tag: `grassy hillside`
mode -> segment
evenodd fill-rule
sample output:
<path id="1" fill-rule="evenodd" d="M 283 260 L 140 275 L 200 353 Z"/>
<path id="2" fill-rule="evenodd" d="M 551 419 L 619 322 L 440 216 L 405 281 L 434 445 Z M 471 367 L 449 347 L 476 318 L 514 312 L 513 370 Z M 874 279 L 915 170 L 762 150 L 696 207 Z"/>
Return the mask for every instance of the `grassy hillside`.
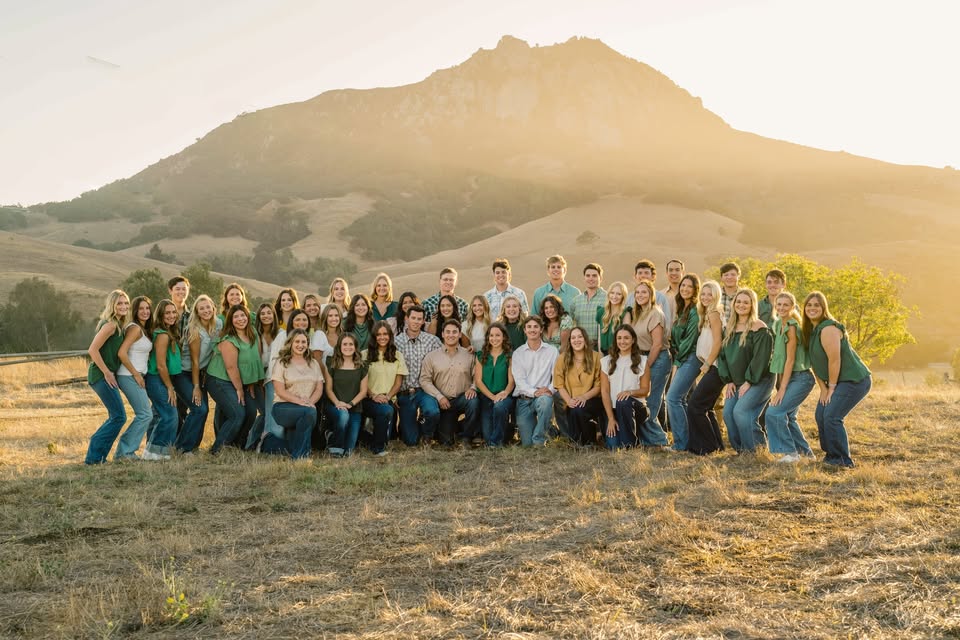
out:
<path id="1" fill-rule="evenodd" d="M 777 465 L 765 456 L 735 456 L 728 452 L 707 458 L 669 453 L 577 451 L 553 444 L 543 451 L 407 450 L 397 444 L 386 459 L 363 454 L 344 460 L 316 458 L 300 463 L 229 452 L 214 459 L 205 454 L 159 463 L 112 464 L 90 469 L 80 464 L 88 437 L 104 414 L 89 390 L 78 386 L 51 394 L 25 393 L 24 383 L 47 374 L 36 368 L 17 374 L 0 369 L 3 411 L 0 415 L 0 566 L 3 570 L 0 635 L 15 637 L 234 637 L 450 638 L 457 637 L 594 638 L 709 637 L 827 639 L 838 638 L 945 638 L 960 635 L 956 604 L 960 594 L 958 481 L 958 391 L 877 389 L 848 420 L 856 469 L 837 473 L 815 464 Z M 812 401 L 801 409 L 800 421 L 810 438 Z"/>

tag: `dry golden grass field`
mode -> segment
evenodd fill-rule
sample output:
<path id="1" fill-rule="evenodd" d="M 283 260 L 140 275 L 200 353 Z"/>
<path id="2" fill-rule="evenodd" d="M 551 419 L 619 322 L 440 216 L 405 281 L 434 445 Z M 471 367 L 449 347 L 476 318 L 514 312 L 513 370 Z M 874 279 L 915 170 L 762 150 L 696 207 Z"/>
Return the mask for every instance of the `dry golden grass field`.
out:
<path id="1" fill-rule="evenodd" d="M 386 459 L 363 454 L 344 460 L 317 458 L 299 463 L 230 451 L 215 459 L 203 454 L 157 463 L 113 463 L 93 468 L 81 464 L 88 437 L 105 416 L 86 384 L 38 391 L 27 383 L 79 375 L 83 365 L 77 362 L 0 369 L 0 638 L 309 638 L 960 638 L 960 441 L 960 393 L 950 388 L 904 390 L 881 384 L 848 421 L 856 469 L 840 473 L 816 464 L 775 465 L 768 456 L 734 456 L 728 452 L 708 458 L 656 452 L 579 452 L 558 443 L 542 450 L 407 450 L 395 443 Z M 801 410 L 801 424 L 812 437 L 812 400 Z"/>

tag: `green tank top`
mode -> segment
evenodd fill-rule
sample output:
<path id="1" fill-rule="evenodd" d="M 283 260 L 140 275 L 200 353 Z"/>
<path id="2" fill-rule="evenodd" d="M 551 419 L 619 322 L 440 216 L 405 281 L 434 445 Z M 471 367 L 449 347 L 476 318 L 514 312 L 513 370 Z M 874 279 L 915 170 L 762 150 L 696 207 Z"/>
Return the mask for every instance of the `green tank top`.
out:
<path id="1" fill-rule="evenodd" d="M 170 339 L 168 343 L 166 364 L 169 375 L 176 375 L 182 373 L 182 356 L 179 346 L 176 341 Z M 156 360 L 156 346 L 150 352 L 147 374 L 159 375 Z M 157 336 L 169 333 L 164 330 L 155 330 L 153 333 L 153 343 L 156 345 Z"/>
<path id="2" fill-rule="evenodd" d="M 794 366 L 791 370 L 795 372 L 807 370 L 811 367 L 806 347 L 803 343 L 802 332 L 798 322 L 791 317 L 785 326 L 779 318 L 773 321 L 774 340 L 773 345 L 773 353 L 770 365 L 770 372 L 777 374 L 783 374 L 787 357 L 787 348 L 789 337 L 788 329 L 791 325 L 795 328 L 797 341 Z"/>
<path id="3" fill-rule="evenodd" d="M 246 385 L 261 381 L 264 376 L 264 368 L 260 356 L 258 345 L 259 338 L 255 337 L 250 344 L 245 343 L 236 336 L 231 335 L 223 338 L 218 342 L 226 341 L 235 346 L 238 351 L 237 365 L 240 375 L 242 384 Z M 218 346 L 215 350 L 207 369 L 207 374 L 222 380 L 230 381 L 222 355 Z"/>
<path id="4" fill-rule="evenodd" d="M 117 327 L 117 331 L 110 336 L 98 350 L 109 371 L 115 372 L 120 368 L 119 350 L 123 342 L 123 332 Z M 87 376 L 88 384 L 92 385 L 104 379 L 103 373 L 95 363 L 91 362 L 88 368 L 88 374 Z M 97 326 L 97 333 L 101 330 L 107 321 L 101 321 Z"/>
<path id="5" fill-rule="evenodd" d="M 809 351 L 809 357 L 816 377 L 829 384 L 829 365 L 827 356 L 821 343 L 821 334 L 823 329 L 829 326 L 836 326 L 842 333 L 840 348 L 840 370 L 837 382 L 859 382 L 871 374 L 870 371 L 850 345 L 848 335 L 843 325 L 831 319 L 825 319 L 814 329 L 810 340 Z"/>

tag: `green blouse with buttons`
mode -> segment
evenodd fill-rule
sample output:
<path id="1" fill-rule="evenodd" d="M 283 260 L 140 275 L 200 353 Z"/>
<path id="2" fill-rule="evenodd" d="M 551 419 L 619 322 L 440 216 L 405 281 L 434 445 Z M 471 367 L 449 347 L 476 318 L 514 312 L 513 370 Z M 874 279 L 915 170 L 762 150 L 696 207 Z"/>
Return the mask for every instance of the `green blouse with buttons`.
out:
<path id="1" fill-rule="evenodd" d="M 785 326 L 780 317 L 773 321 L 773 333 L 774 337 L 773 348 L 773 353 L 770 365 L 770 372 L 777 374 L 784 373 L 787 356 L 787 347 L 789 339 L 789 328 L 794 327 L 796 334 L 796 349 L 794 365 L 792 369 L 793 372 L 808 370 L 811 366 L 807 350 L 803 342 L 801 329 L 799 323 L 793 318 L 789 318 Z"/>
<path id="2" fill-rule="evenodd" d="M 717 362 L 718 372 L 723 382 L 728 383 L 732 382 L 738 387 L 747 381 L 752 385 L 760 383 L 764 378 L 771 375 L 769 369 L 773 339 L 771 330 L 765 326 L 760 329 L 749 331 L 744 345 L 740 346 L 741 332 L 735 332 L 729 343 L 722 346 Z"/>
<path id="3" fill-rule="evenodd" d="M 680 366 L 695 353 L 699 334 L 699 316 L 694 305 L 689 308 L 686 317 L 686 321 L 682 324 L 678 321 L 674 322 L 671 330 L 670 351 L 674 366 Z"/>
<path id="4" fill-rule="evenodd" d="M 842 335 L 840 345 L 840 370 L 837 382 L 859 382 L 871 374 L 871 372 L 850 345 L 848 335 L 843 325 L 831 319 L 825 319 L 813 329 L 809 346 L 809 357 L 816 377 L 825 383 L 829 383 L 829 361 L 821 342 L 821 333 L 827 326 L 834 326 L 841 331 Z"/>
<path id="5" fill-rule="evenodd" d="M 219 345 L 220 342 L 227 341 L 238 349 L 237 365 L 240 375 L 242 384 L 246 385 L 261 381 L 264 376 L 264 369 L 258 347 L 259 338 L 255 337 L 250 344 L 243 342 L 239 337 L 231 335 L 223 337 L 218 343 L 207 369 L 207 374 L 222 380 L 230 381 Z"/>

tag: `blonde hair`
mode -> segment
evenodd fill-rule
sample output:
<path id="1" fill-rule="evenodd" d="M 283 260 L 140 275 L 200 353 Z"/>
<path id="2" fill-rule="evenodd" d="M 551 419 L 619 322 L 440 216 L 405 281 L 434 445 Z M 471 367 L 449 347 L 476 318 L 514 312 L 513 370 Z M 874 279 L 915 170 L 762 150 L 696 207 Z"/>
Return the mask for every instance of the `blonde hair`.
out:
<path id="1" fill-rule="evenodd" d="M 635 288 L 644 287 L 649 291 L 649 302 L 647 306 L 641 307 L 635 296 L 634 303 L 631 313 L 632 324 L 637 324 L 649 315 L 657 305 L 656 298 L 656 292 L 651 281 L 644 279 L 639 282 Z"/>
<path id="2" fill-rule="evenodd" d="M 783 291 L 776 296 L 775 301 L 781 298 L 781 297 L 786 298 L 791 302 L 791 310 L 789 317 L 795 320 L 800 325 L 802 325 L 802 318 L 797 308 L 797 301 L 794 295 L 787 291 Z M 777 314 L 775 319 L 780 317 Z M 776 312 L 774 308 L 774 315 Z"/>
<path id="3" fill-rule="evenodd" d="M 513 294 L 508 294 L 503 299 L 501 306 L 500 314 L 496 320 L 506 325 L 509 321 L 505 315 L 505 309 L 508 302 L 515 301 L 519 309 L 518 321 L 521 325 L 524 324 L 527 318 L 524 313 L 520 298 Z"/>
<path id="4" fill-rule="evenodd" d="M 748 336 L 754 323 L 759 320 L 758 313 L 758 299 L 756 294 L 751 288 L 740 288 L 734 296 L 722 343 L 726 347 L 732 340 L 732 336 L 735 334 L 737 321 L 739 317 L 735 309 L 736 300 L 740 295 L 745 295 L 751 300 L 751 307 L 747 321 L 747 328 L 741 333 L 739 344 L 741 347 L 745 346 Z"/>
<path id="5" fill-rule="evenodd" d="M 703 305 L 698 296 L 697 305 L 697 311 L 699 318 L 699 326 L 698 328 L 701 332 L 708 321 L 710 314 L 716 313 L 721 317 L 721 321 L 724 322 L 722 305 L 721 288 L 718 282 L 714 280 L 708 280 L 702 284 L 700 294 L 709 289 L 713 295 L 713 301 L 708 309 Z"/>
<path id="6" fill-rule="evenodd" d="M 378 298 L 376 291 L 377 285 L 380 280 L 385 280 L 388 290 L 386 297 L 384 299 L 385 302 L 389 302 L 393 301 L 393 292 L 392 281 L 386 273 L 380 272 L 375 278 L 372 284 L 372 289 L 370 297 L 371 302 L 376 302 Z"/>
<path id="7" fill-rule="evenodd" d="M 334 298 L 333 294 L 335 285 L 338 283 L 342 283 L 344 287 L 344 306 L 349 305 L 350 297 L 349 288 L 345 279 L 341 277 L 336 277 L 331 282 L 328 293 L 328 304 L 334 303 Z"/>
<path id="8" fill-rule="evenodd" d="M 484 295 L 477 294 L 473 297 L 469 305 L 467 317 L 463 322 L 463 333 L 469 335 L 475 324 L 478 320 L 473 312 L 473 304 L 478 300 L 482 302 L 483 308 L 483 315 L 479 322 L 481 322 L 485 333 L 492 323 L 490 315 L 490 310 L 489 303 Z"/>
<path id="9" fill-rule="evenodd" d="M 121 297 L 126 298 L 129 304 L 130 298 L 122 289 L 115 289 L 108 294 L 106 299 L 104 308 L 99 317 L 100 322 L 100 326 L 108 322 L 114 322 L 117 326 L 117 333 L 122 332 L 122 328 L 130 322 L 130 308 L 123 317 L 116 315 L 116 306 Z"/>
<path id="10" fill-rule="evenodd" d="M 211 338 L 215 338 L 215 332 L 217 320 L 216 313 L 217 309 L 215 304 L 211 297 L 205 294 L 200 294 L 195 300 L 192 306 L 190 317 L 188 322 L 184 339 L 187 344 L 193 340 L 199 338 L 201 329 L 205 330 Z M 204 301 L 209 302 L 213 310 L 209 323 L 205 324 L 200 317 L 197 311 L 199 303 Z"/>
<path id="11" fill-rule="evenodd" d="M 619 325 L 625 309 L 628 292 L 626 284 L 621 281 L 616 281 L 610 285 L 607 294 L 607 300 L 604 307 L 604 312 L 601 319 L 601 330 L 605 332 L 609 330 L 611 326 L 615 321 Z M 621 302 L 618 309 L 614 310 L 610 301 L 609 294 L 616 288 L 621 289 Z"/>

